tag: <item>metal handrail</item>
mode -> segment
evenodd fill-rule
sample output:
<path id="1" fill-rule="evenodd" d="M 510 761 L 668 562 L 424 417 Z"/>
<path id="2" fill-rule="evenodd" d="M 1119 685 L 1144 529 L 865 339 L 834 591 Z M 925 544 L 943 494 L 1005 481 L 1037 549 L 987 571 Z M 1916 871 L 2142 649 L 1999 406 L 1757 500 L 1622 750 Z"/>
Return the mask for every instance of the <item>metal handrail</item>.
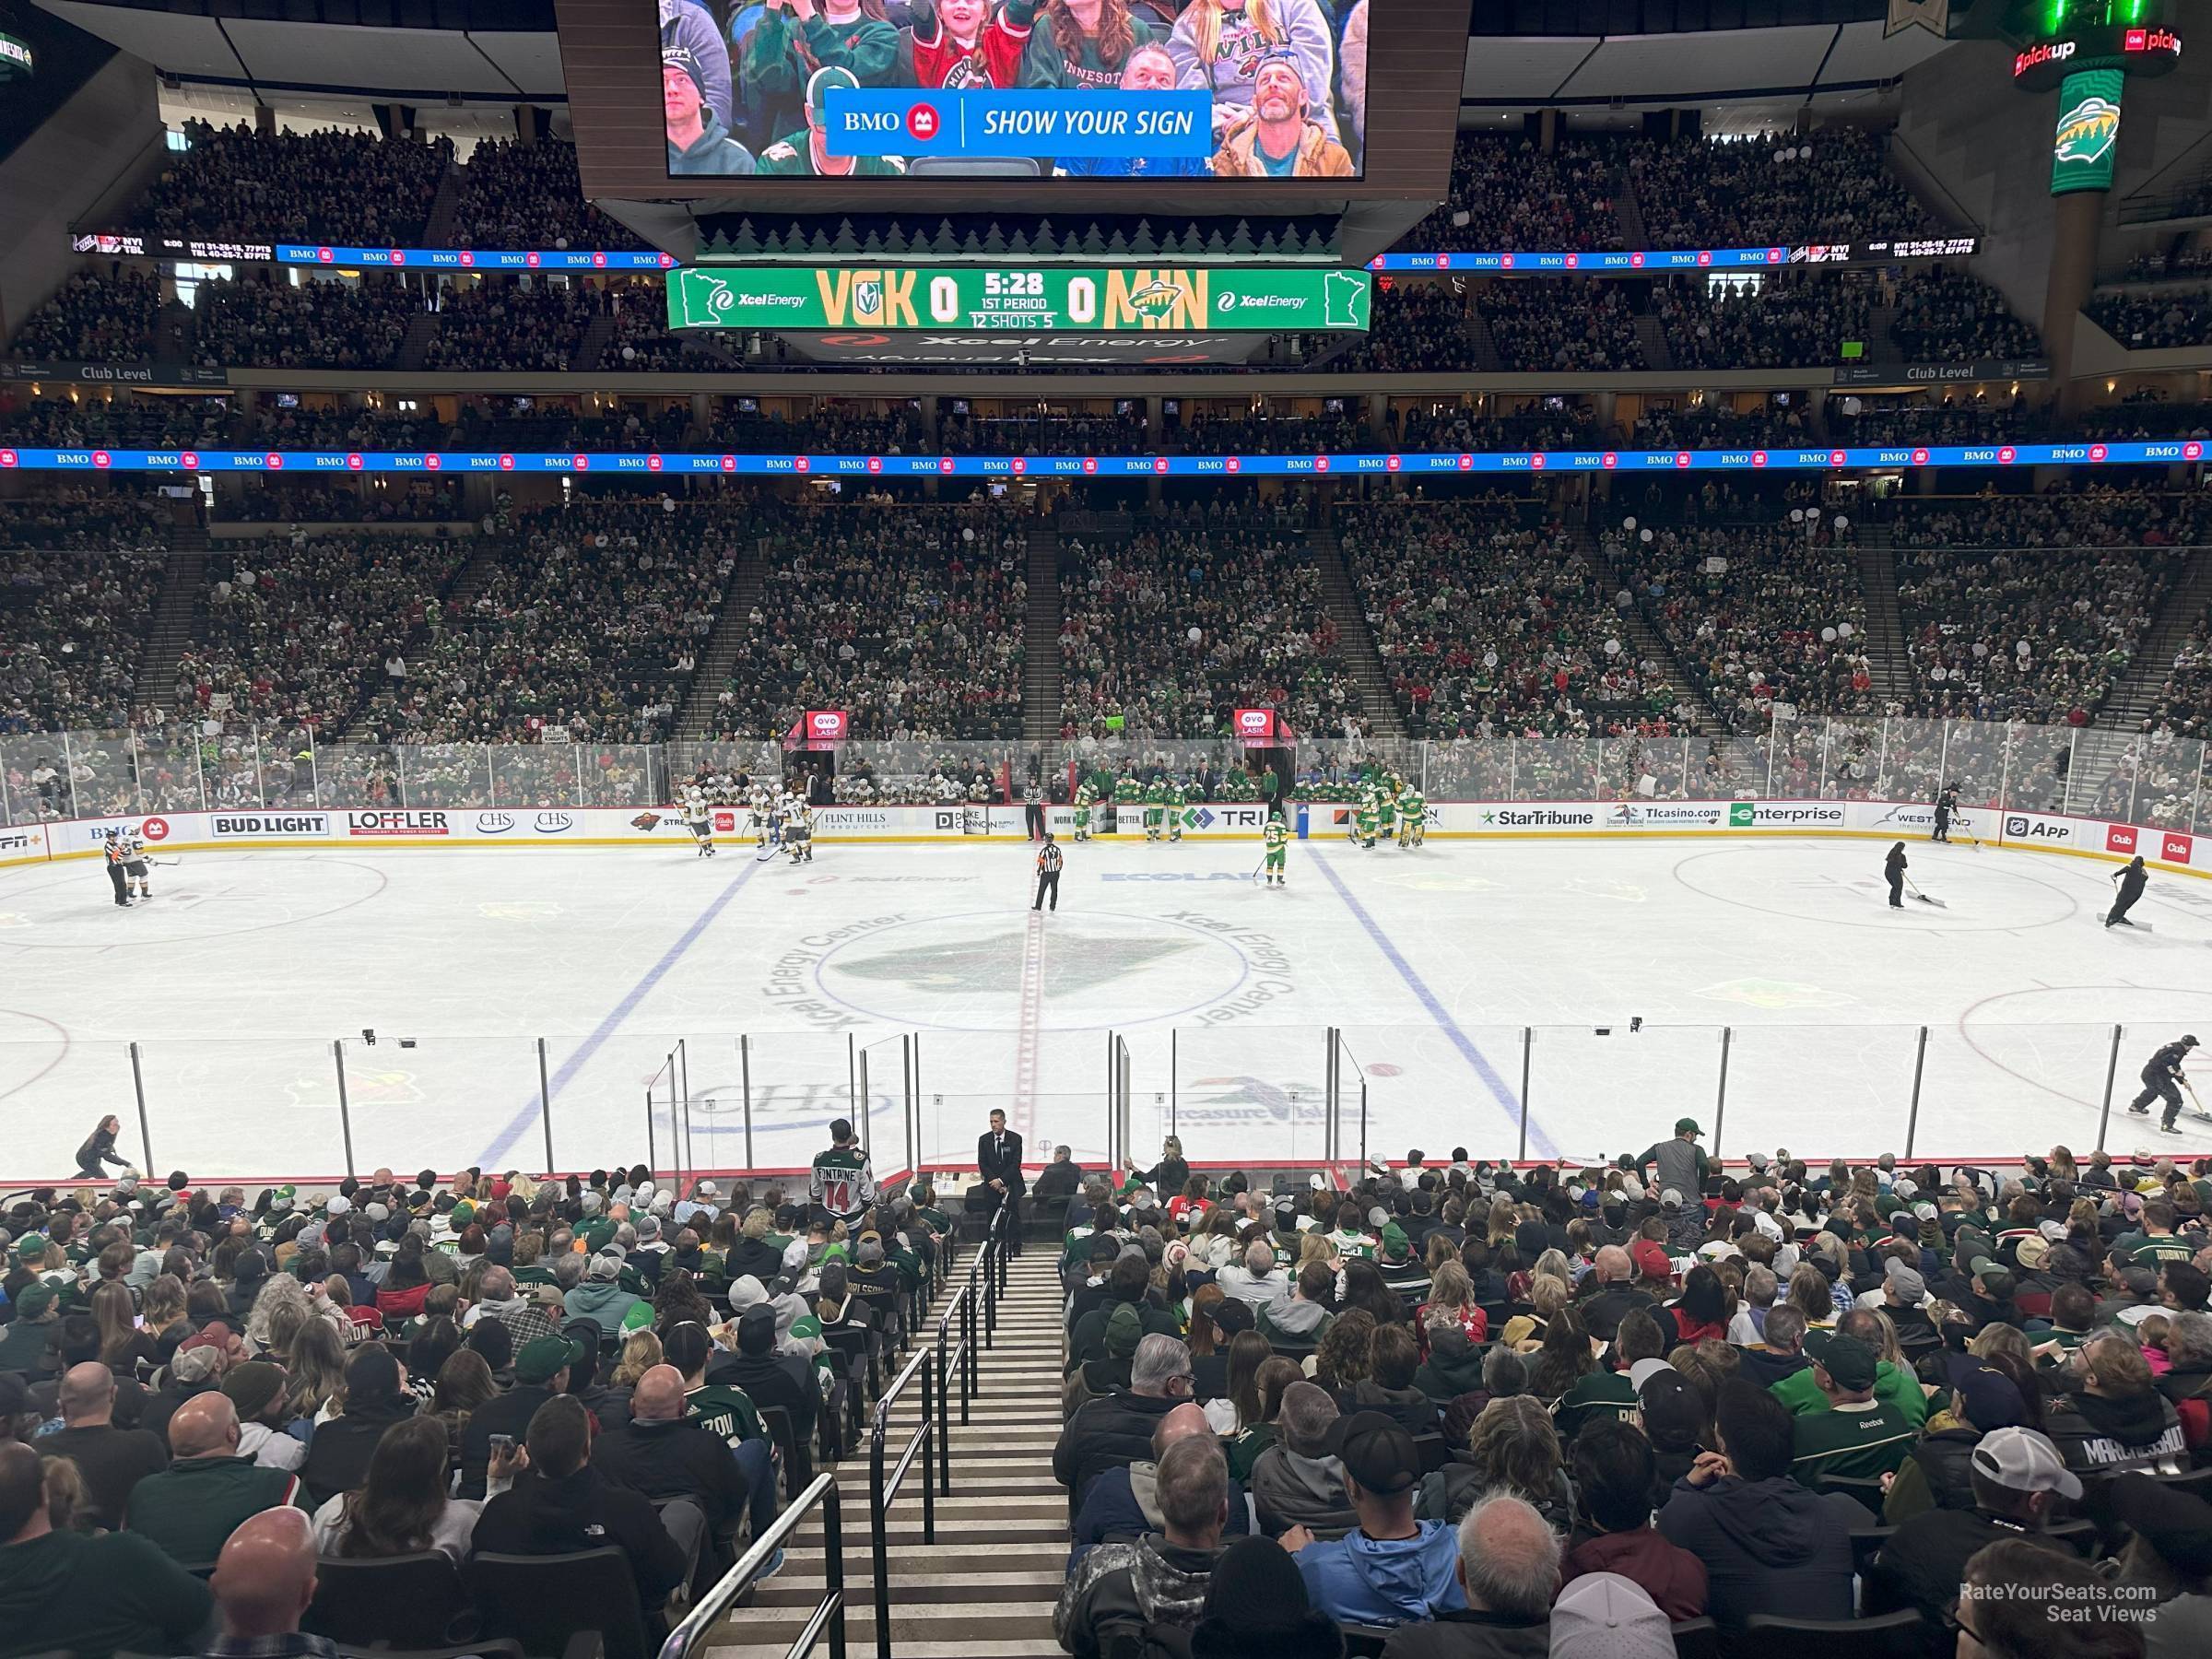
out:
<path id="1" fill-rule="evenodd" d="M 873 1519 L 872 1549 L 877 1659 L 891 1659 L 889 1565 L 887 1534 L 890 1506 L 918 1454 L 922 1462 L 923 1539 L 925 1546 L 935 1546 L 935 1478 L 933 1467 L 934 1394 L 930 1349 L 924 1348 L 913 1356 L 875 1405 L 870 1438 L 870 1498 Z M 887 1477 L 887 1444 L 890 1409 L 918 1373 L 922 1382 L 918 1422 Z"/>
<path id="2" fill-rule="evenodd" d="M 827 1630 L 830 1659 L 845 1659 L 845 1597 L 841 1504 L 835 1471 L 826 1471 L 814 1478 L 727 1573 L 708 1590 L 661 1645 L 657 1659 L 686 1659 L 733 1605 L 751 1588 L 782 1545 L 816 1504 L 823 1506 L 825 1547 L 825 1594 L 787 1651 L 787 1659 L 804 1659 Z"/>

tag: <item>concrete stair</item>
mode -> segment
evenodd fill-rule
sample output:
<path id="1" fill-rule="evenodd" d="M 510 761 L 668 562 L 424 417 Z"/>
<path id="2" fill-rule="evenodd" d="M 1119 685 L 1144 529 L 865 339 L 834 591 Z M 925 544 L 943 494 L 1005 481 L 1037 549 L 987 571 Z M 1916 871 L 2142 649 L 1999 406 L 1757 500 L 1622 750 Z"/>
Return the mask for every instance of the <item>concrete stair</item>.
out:
<path id="1" fill-rule="evenodd" d="M 761 537 L 741 549 L 721 603 L 715 628 L 697 655 L 695 671 L 674 728 L 677 739 L 700 739 L 712 735 L 713 711 L 750 628 L 749 616 L 762 591 L 769 557 L 767 538 Z M 775 734 L 751 734 L 758 737 Z"/>
<path id="2" fill-rule="evenodd" d="M 598 371 L 605 349 L 615 335 L 618 321 L 612 312 L 601 311 L 593 320 L 581 340 L 570 364 L 571 372 L 593 373 Z"/>
<path id="3" fill-rule="evenodd" d="M 2212 553 L 2195 548 L 2184 574 L 2175 584 L 2121 680 L 2117 681 L 2096 714 L 2096 727 L 2133 735 L 2149 715 L 2159 691 L 2172 670 L 2173 657 L 2212 603 Z"/>
<path id="4" fill-rule="evenodd" d="M 413 314 L 392 367 L 400 371 L 416 371 L 423 369 L 429 346 L 435 336 L 440 319 L 436 312 L 424 311 Z"/>
<path id="5" fill-rule="evenodd" d="M 1061 1653 L 1052 1634 L 1053 1613 L 1065 1582 L 1068 1539 L 1066 1495 L 1051 1472 L 1052 1453 L 1060 1433 L 1062 1296 L 1050 1247 L 1033 1247 L 1011 1263 L 995 1339 L 980 1359 L 981 1391 L 968 1425 L 949 1427 L 951 1494 L 935 1499 L 936 1543 L 924 1543 L 918 1461 L 886 1517 L 870 1512 L 865 1448 L 840 1466 L 849 1653 L 872 1655 L 878 1639 L 871 1549 L 879 1526 L 888 1552 L 889 1639 L 898 1659 L 1051 1659 Z M 782 1659 L 821 1595 L 826 1553 L 818 1509 L 794 1535 L 780 1574 L 757 1586 L 749 1604 L 734 1611 L 705 1648 L 707 1659 Z M 914 1388 L 891 1409 L 886 1447 L 894 1460 L 918 1419 L 919 1394 Z M 951 1282 L 965 1283 L 964 1266 Z"/>
<path id="6" fill-rule="evenodd" d="M 442 174 L 426 221 L 423 245 L 431 248 L 449 248 L 456 245 L 455 229 L 464 176 L 459 167 L 448 164 Z"/>
<path id="7" fill-rule="evenodd" d="M 1339 634 L 1339 647 L 1359 689 L 1362 711 L 1375 737 L 1405 738 L 1407 735 L 1404 718 L 1380 657 L 1363 606 L 1349 574 L 1334 527 L 1324 523 L 1309 531 L 1306 543 L 1320 578 L 1325 602 Z"/>
<path id="8" fill-rule="evenodd" d="M 1053 741 L 1060 731 L 1064 710 L 1064 674 L 1058 633 L 1063 622 L 1063 605 L 1059 583 L 1059 538 L 1048 525 L 1036 525 L 1029 530 L 1026 571 L 1027 596 L 1024 632 L 1023 741 L 1032 745 Z"/>
<path id="9" fill-rule="evenodd" d="M 1638 660 L 1656 663 L 1679 702 L 1690 709 L 1693 732 L 1699 735 L 1718 735 L 1729 730 L 1706 698 L 1701 685 L 1641 607 L 1637 606 L 1618 616 L 1618 624 L 1627 647 Z M 1586 524 L 1576 527 L 1574 534 L 1585 555 L 1606 571 L 1618 587 L 1632 589 L 1630 571 L 1622 562 L 1607 559 L 1605 543 L 1592 534 Z"/>
<path id="10" fill-rule="evenodd" d="M 1675 368 L 1670 345 L 1660 319 L 1647 311 L 1637 313 L 1632 320 L 1643 360 L 1642 367 L 1649 371 L 1670 371 Z"/>
<path id="11" fill-rule="evenodd" d="M 482 592 L 496 572 L 504 544 L 497 538 L 475 538 L 470 555 L 440 594 L 442 616 L 449 621 L 460 618 Z M 372 688 L 353 710 L 342 726 L 347 742 L 371 742 L 377 739 L 372 718 L 384 681 L 381 673 L 372 676 Z M 411 632 L 402 647 L 400 654 L 409 666 L 410 675 L 420 672 L 422 662 L 429 653 L 429 629 L 427 622 Z"/>
<path id="12" fill-rule="evenodd" d="M 205 528 L 180 525 L 171 533 L 169 559 L 134 681 L 132 705 L 137 709 L 157 704 L 166 708 L 173 699 L 176 667 L 190 639 L 205 582 L 208 540 Z"/>
<path id="13" fill-rule="evenodd" d="M 1889 530 L 1885 524 L 1862 527 L 1857 548 L 1859 573 L 1866 606 L 1867 634 L 1864 646 L 1874 692 L 1887 705 L 1906 706 L 1913 697 L 1910 655 L 1903 628 L 1898 593 L 1899 582 Z"/>

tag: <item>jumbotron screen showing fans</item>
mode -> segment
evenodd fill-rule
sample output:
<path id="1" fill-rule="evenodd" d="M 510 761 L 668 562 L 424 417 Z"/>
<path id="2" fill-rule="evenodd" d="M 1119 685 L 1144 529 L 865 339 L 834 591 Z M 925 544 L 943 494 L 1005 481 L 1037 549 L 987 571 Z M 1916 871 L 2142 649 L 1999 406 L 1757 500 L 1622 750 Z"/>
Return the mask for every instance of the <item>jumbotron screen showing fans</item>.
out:
<path id="1" fill-rule="evenodd" d="M 659 0 L 664 110 L 670 175 L 838 177 L 1350 179 L 1362 177 L 1369 0 L 1335 9 L 1306 0 Z"/>

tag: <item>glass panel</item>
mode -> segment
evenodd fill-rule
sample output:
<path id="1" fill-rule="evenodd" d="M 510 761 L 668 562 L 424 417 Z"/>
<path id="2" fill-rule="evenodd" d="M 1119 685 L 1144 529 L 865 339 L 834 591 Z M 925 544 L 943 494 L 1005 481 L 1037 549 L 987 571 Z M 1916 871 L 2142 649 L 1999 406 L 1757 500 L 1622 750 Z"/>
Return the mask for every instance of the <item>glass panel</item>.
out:
<path id="1" fill-rule="evenodd" d="M 535 1041 L 527 1038 L 386 1030 L 371 1045 L 356 1033 L 344 1040 L 347 1087 L 356 1167 L 365 1172 L 382 1166 L 411 1171 L 428 1165 L 442 1171 L 476 1165 L 541 1172 L 544 1160 Z M 573 1152 L 595 1164 L 607 1153 L 601 1147 L 578 1144 Z M 495 1159 L 486 1155 L 504 1141 L 504 1148 Z M 508 1142 L 511 1127 L 522 1131 Z"/>
<path id="2" fill-rule="evenodd" d="M 399 765 L 394 747 L 384 744 L 319 744 L 314 758 L 319 778 L 320 803 L 325 809 L 383 808 L 400 806 Z"/>
<path id="3" fill-rule="evenodd" d="M 1631 1032 L 1625 1021 L 1608 1026 L 1540 1026 L 1534 1030 L 1527 1094 L 1530 1155 L 1543 1158 L 1561 1154 L 1580 1159 L 1644 1150 L 1649 1137 L 1634 1146 L 1597 1144 L 1602 1138 L 1579 1125 L 1578 1114 L 1588 1100 L 1639 1100 L 1639 1121 L 1670 1125 L 1678 1116 L 1692 1116 L 1709 1130 L 1719 1079 L 1720 1027 L 1653 1027 Z"/>
<path id="4" fill-rule="evenodd" d="M 1517 798 L 1513 792 L 1516 771 L 1514 741 L 1507 738 L 1457 740 L 1427 745 L 1428 781 L 1424 793 L 1432 800 L 1510 801 Z M 1301 775 L 1307 771 L 1301 749 L 1300 760 Z"/>
<path id="5" fill-rule="evenodd" d="M 265 805 L 267 772 L 253 732 L 231 729 L 200 739 L 208 806 L 217 809 L 261 808 Z M 277 781 L 291 790 L 297 789 L 296 768 L 279 753 Z M 306 793 L 312 796 L 312 776 Z"/>
<path id="6" fill-rule="evenodd" d="M 412 809 L 482 805 L 489 789 L 488 757 L 485 747 L 478 744 L 407 745 L 396 750 L 404 806 Z"/>
<path id="7" fill-rule="evenodd" d="M 73 732 L 67 735 L 67 750 L 77 816 L 89 818 L 135 815 L 143 810 L 133 769 L 130 736 L 124 733 Z"/>
<path id="8" fill-rule="evenodd" d="M 57 734 L 34 734 L 0 737 L 0 763 L 6 771 L 6 791 L 12 822 L 23 823 L 71 817 L 69 787 L 62 746 Z"/>
<path id="9" fill-rule="evenodd" d="M 1808 1160 L 1839 1156 L 1857 1159 L 1903 1148 L 1910 1116 L 1918 1027 L 1737 1025 L 1729 1042 L 1725 1116 L 1716 1128 L 1710 1100 L 1703 1110 L 1688 1110 L 1707 1130 L 1706 1149 L 1713 1156 L 1737 1157 L 1749 1150 L 1771 1152 L 1783 1146 Z M 1924 1144 L 1949 1147 L 1954 1140 L 1923 1136 Z"/>
<path id="10" fill-rule="evenodd" d="M 145 1157 L 126 1043 L 120 1041 L 74 1041 L 59 1025 L 28 1014 L 0 1011 L 0 1109 L 8 1123 L 4 1158 L 6 1177 L 18 1185 L 65 1181 L 76 1171 L 75 1155 L 96 1112 L 112 1112 L 120 1118 L 116 1152 L 142 1173 Z M 156 1119 L 151 1125 L 155 1157 L 180 1160 L 199 1147 L 198 1125 Z M 15 919 L 0 912 L 0 927 L 13 927 Z M 74 1101 L 75 1110 L 58 1109 Z"/>
<path id="11" fill-rule="evenodd" d="M 338 1104 L 337 1073 L 331 1041 L 306 1038 L 236 1037 L 215 1039 L 160 1038 L 141 1043 L 147 1106 L 158 1158 L 173 1159 L 189 1171 L 245 1182 L 257 1177 L 332 1182 L 347 1172 Z M 365 1076 L 352 1103 L 365 1120 L 410 1106 L 394 1097 L 406 1089 Z M 427 1130 L 435 1121 L 435 1114 L 424 1111 L 418 1121 Z M 420 1167 L 422 1154 L 406 1154 L 408 1168 Z M 129 1092 L 106 1098 L 127 1102 Z"/>
<path id="12" fill-rule="evenodd" d="M 156 732 L 141 733 L 136 738 L 137 776 L 146 811 L 161 813 L 197 810 L 208 804 L 204 797 L 200 775 L 199 740 L 187 725 L 179 724 Z"/>
<path id="13" fill-rule="evenodd" d="M 587 806 L 634 807 L 665 804 L 666 795 L 654 773 L 655 749 L 644 745 L 583 745 L 579 755 L 583 770 L 582 805 Z"/>
<path id="14" fill-rule="evenodd" d="M 1328 1029 L 1320 1025 L 1238 1024 L 1180 1028 L 1167 1045 L 1153 1032 L 1130 1035 L 1135 1079 L 1130 1155 L 1147 1169 L 1158 1165 L 1162 1139 L 1171 1129 L 1182 1140 L 1186 1159 L 1194 1164 L 1240 1165 L 1247 1161 L 1321 1160 L 1327 1146 Z M 1158 1086 L 1169 1085 L 1166 1119 L 1148 1134 L 1154 1121 L 1149 1106 Z"/>
<path id="15" fill-rule="evenodd" d="M 2041 1153 L 2056 1142 L 2084 1154 L 2096 1145 L 2114 1029 L 2111 1025 L 2017 1020 L 2004 1024 L 1974 1018 L 1960 1026 L 1932 1027 L 1922 1081 L 1920 1120 L 1912 1140 L 1916 1147 L 1968 1159 L 2015 1157 L 2030 1148 Z M 2138 1086 L 2135 1074 L 2160 1039 L 2142 1044 L 2140 1053 L 2124 1041 L 2114 1088 L 2112 1147 L 2131 1147 L 2142 1137 L 2127 1131 L 2124 1110 Z"/>
<path id="16" fill-rule="evenodd" d="M 318 771 L 315 736 L 312 729 L 303 725 L 276 725 L 260 728 L 255 735 L 253 747 L 258 748 L 260 774 L 266 806 L 272 808 L 317 806 L 318 803 Z"/>
<path id="17" fill-rule="evenodd" d="M 493 803 L 502 809 L 572 807 L 581 801 L 579 762 L 584 752 L 580 747 L 567 744 L 546 744 L 535 746 L 498 746 L 491 749 Z"/>
<path id="18" fill-rule="evenodd" d="M 1869 799 L 1877 795 L 1884 751 L 1883 722 L 1876 718 L 1834 718 L 1822 723 L 1824 741 L 1817 798 L 1830 800 Z"/>

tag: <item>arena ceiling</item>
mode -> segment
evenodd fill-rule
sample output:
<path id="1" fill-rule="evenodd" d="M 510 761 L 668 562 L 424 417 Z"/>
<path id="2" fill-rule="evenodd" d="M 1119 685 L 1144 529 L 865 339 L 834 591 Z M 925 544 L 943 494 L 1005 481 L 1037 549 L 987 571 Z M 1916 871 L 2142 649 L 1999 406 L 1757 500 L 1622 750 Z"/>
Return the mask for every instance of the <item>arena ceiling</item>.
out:
<path id="1" fill-rule="evenodd" d="M 1462 102 L 1491 111 L 1552 106 L 1618 109 L 1722 100 L 1790 101 L 1864 93 L 1889 83 L 1948 44 L 1920 28 L 1885 36 L 1886 0 L 1482 0 L 1471 6 Z M 43 9 L 121 48 L 180 81 L 232 87 L 271 96 L 308 93 L 407 101 L 563 102 L 567 96 L 551 0 L 36 0 Z"/>

